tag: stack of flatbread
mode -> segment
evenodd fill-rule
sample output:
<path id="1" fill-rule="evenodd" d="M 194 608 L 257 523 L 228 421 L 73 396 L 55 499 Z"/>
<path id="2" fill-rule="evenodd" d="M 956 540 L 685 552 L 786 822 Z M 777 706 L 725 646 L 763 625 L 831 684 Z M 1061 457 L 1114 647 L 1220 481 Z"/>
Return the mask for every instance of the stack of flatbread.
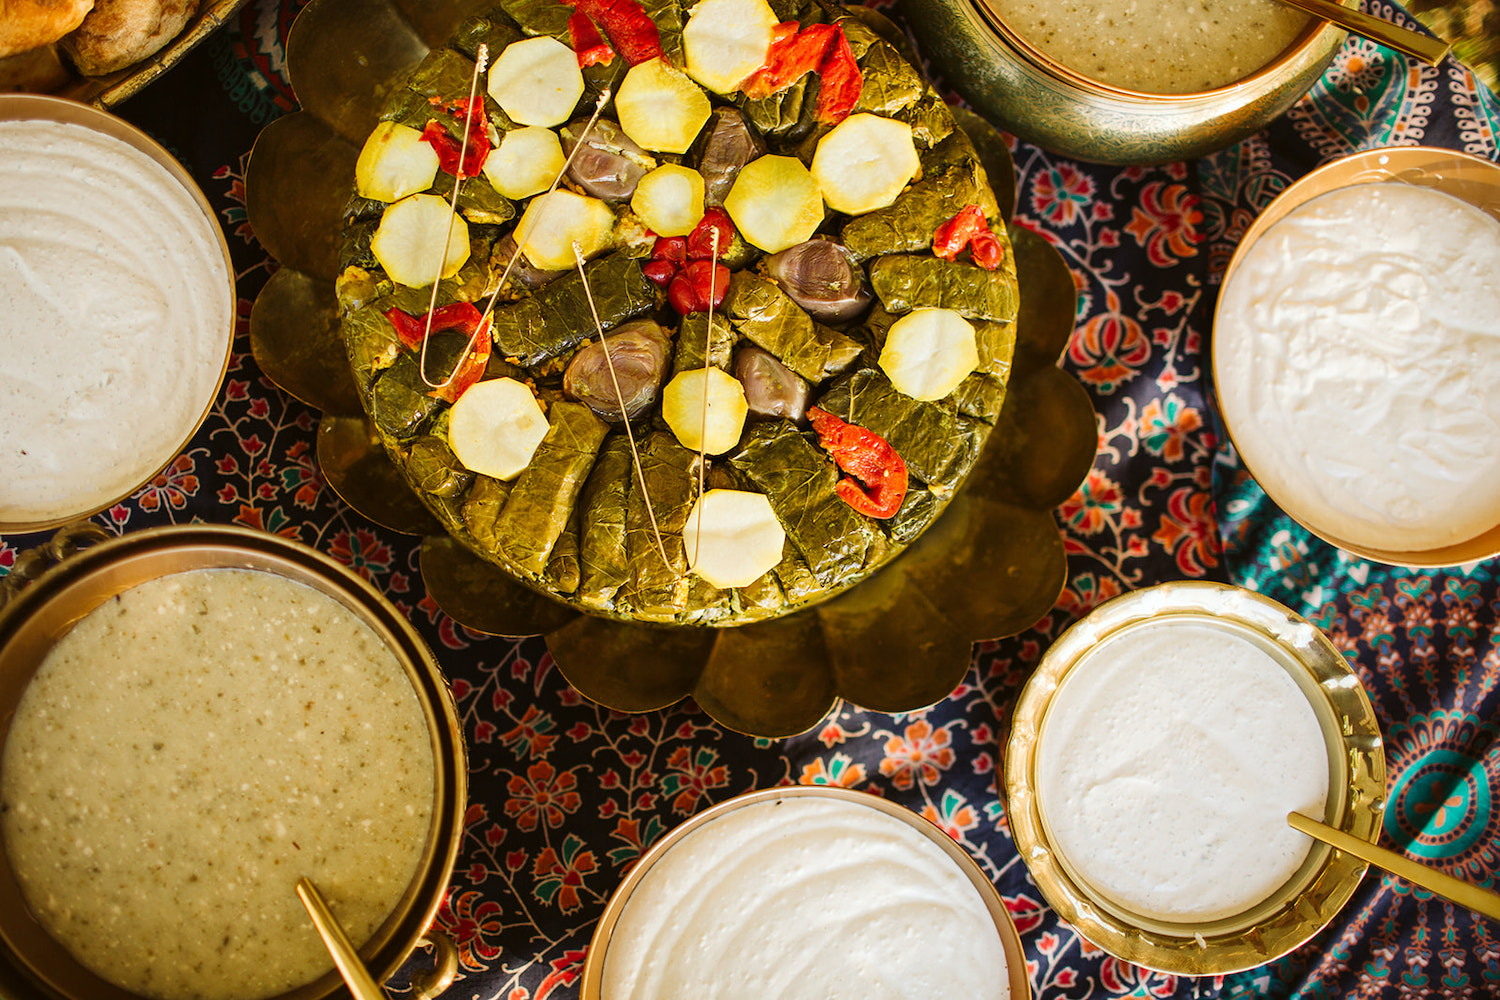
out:
<path id="1" fill-rule="evenodd" d="M 59 59 L 59 50 L 82 76 L 100 76 L 130 66 L 153 55 L 181 32 L 197 9 L 198 0 L 0 0 L 0 89 L 47 91 L 67 80 L 68 72 Z"/>

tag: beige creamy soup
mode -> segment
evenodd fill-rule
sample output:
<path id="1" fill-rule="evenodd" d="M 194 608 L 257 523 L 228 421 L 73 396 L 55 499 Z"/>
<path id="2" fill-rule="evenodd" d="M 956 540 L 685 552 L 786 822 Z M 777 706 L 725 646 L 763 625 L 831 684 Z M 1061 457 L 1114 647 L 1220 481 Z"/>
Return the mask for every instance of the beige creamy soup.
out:
<path id="1" fill-rule="evenodd" d="M 1277 659 L 1249 639 L 1204 620 L 1169 618 L 1134 627 L 1108 638 L 1071 666 L 1047 709 L 1035 762 L 1037 802 L 1057 851 L 1097 893 L 1136 914 L 1163 921 L 1199 923 L 1237 915 L 1271 895 L 1295 874 L 1312 846 L 1309 838 L 1286 825 L 1287 813 L 1296 810 L 1321 819 L 1329 789 L 1329 764 L 1323 732 L 1309 700 Z"/>
<path id="2" fill-rule="evenodd" d="M 855 802 L 800 796 L 747 804 L 707 823 L 677 843 L 652 865 L 630 896 L 611 935 L 603 969 L 602 1000 L 664 1000 L 668 998 L 713 998 L 717 1000 L 868 1000 L 879 997 L 1005 1000 L 1010 991 L 1003 944 L 981 896 L 955 862 L 923 835 L 899 819 Z"/>
<path id="3" fill-rule="evenodd" d="M 989 5 L 1022 38 L 1058 62 L 1091 79 L 1123 89 L 1162 94 L 1191 93 L 1223 87 L 1249 75 L 1275 59 L 1296 38 L 1308 21 L 1308 16 L 1272 0 L 989 0 Z"/>
<path id="4" fill-rule="evenodd" d="M 132 489 L 175 456 L 211 404 L 222 376 L 233 319 L 231 286 L 216 228 L 181 183 L 160 165 L 126 143 L 78 125 L 28 119 L 0 123 L 0 338 L 0 522 L 45 521 L 93 510 Z"/>
<path id="5" fill-rule="evenodd" d="M 401 665 L 371 629 L 330 597 L 272 573 L 201 569 L 144 583 L 92 611 L 55 645 L 22 696 L 0 763 L 0 828 L 9 860 L 32 911 L 51 934 L 89 968 L 125 989 L 160 998 L 253 998 L 277 994 L 321 976 L 332 965 L 294 891 L 299 875 L 312 877 L 355 942 L 365 941 L 391 911 L 414 876 L 427 840 L 432 808 L 434 762 L 424 713 Z"/>

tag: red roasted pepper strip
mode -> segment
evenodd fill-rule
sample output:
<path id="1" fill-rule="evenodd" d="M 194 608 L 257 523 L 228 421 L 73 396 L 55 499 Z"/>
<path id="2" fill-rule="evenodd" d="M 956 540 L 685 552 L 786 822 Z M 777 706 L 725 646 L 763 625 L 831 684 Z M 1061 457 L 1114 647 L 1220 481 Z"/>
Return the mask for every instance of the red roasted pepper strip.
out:
<path id="1" fill-rule="evenodd" d="M 965 248 L 969 249 L 973 263 L 989 270 L 995 270 L 1003 260 L 1003 250 L 996 235 L 990 228 L 979 205 L 968 204 L 957 214 L 936 228 L 933 239 L 933 252 L 935 256 L 948 260 L 954 260 Z"/>
<path id="2" fill-rule="evenodd" d="M 820 123 L 837 124 L 849 116 L 859 99 L 862 89 L 862 75 L 842 28 L 838 29 L 835 38 L 826 51 L 818 67 L 820 81 L 815 116 Z"/>
<path id="3" fill-rule="evenodd" d="M 717 257 L 721 258 L 728 252 L 736 232 L 735 228 L 727 212 L 721 206 L 708 208 L 686 239 L 686 257 L 691 260 L 700 260 L 714 257 L 714 233 L 718 232 Z"/>
<path id="4" fill-rule="evenodd" d="M 622 55 L 631 66 L 662 56 L 659 31 L 655 23 L 637 0 L 574 0 L 577 9 L 591 19 L 608 38 L 614 49 Z"/>
<path id="5" fill-rule="evenodd" d="M 718 307 L 725 296 L 731 273 L 725 266 L 706 259 L 690 261 L 671 282 L 667 290 L 668 301 L 678 313 L 684 316 L 692 312 L 709 311 Z"/>
<path id="6" fill-rule="evenodd" d="M 797 22 L 785 22 L 776 26 L 765 63 L 739 86 L 741 91 L 748 99 L 758 99 L 770 96 L 790 86 L 807 73 L 818 68 L 835 33 L 842 34 L 833 24 L 819 24 L 797 31 Z"/>
<path id="7" fill-rule="evenodd" d="M 837 494 L 857 512 L 878 519 L 892 518 L 900 509 L 908 489 L 908 472 L 903 459 L 884 438 L 865 428 L 849 424 L 833 414 L 812 406 L 806 412 L 821 445 L 848 476 L 838 481 Z"/>
<path id="8" fill-rule="evenodd" d="M 468 178 L 478 175 L 492 147 L 488 136 L 489 122 L 481 97 L 476 97 L 471 101 L 454 101 L 447 104 L 447 109 L 460 121 L 466 122 L 468 137 L 467 148 L 437 120 L 430 120 L 422 134 L 422 139 L 432 145 L 438 155 L 440 168 L 448 173 L 461 178 Z M 441 102 L 433 101 L 435 105 L 442 106 Z M 462 152 L 463 163 L 459 162 Z"/>
<path id="9" fill-rule="evenodd" d="M 714 232 L 718 233 L 718 258 L 726 254 L 735 235 L 733 223 L 722 207 L 709 208 L 688 237 L 658 237 L 653 245 L 651 260 L 642 267 L 643 273 L 658 286 L 667 290 L 668 301 L 681 315 L 716 308 L 723 300 L 729 280 L 729 270 L 714 261 Z"/>
<path id="10" fill-rule="evenodd" d="M 615 58 L 615 52 L 604 40 L 593 22 L 584 11 L 575 9 L 568 22 L 572 46 L 576 54 L 580 69 L 597 64 L 607 64 Z"/>
<path id="11" fill-rule="evenodd" d="M 457 302 L 431 311 L 431 331 L 453 330 L 470 337 L 469 346 L 456 372 L 446 385 L 428 394 L 433 397 L 452 402 L 484 374 L 491 352 L 489 325 L 473 302 Z M 427 314 L 417 317 L 397 308 L 385 310 L 384 315 L 393 325 L 401 342 L 408 348 L 419 350 L 429 325 Z M 429 373 L 430 378 L 447 377 L 447 372 Z"/>

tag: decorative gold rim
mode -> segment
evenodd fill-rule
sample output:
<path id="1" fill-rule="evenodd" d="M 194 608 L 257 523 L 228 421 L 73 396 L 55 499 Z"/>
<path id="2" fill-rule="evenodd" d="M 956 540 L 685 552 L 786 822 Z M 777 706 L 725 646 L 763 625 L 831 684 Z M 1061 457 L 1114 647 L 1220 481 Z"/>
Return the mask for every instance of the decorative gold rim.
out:
<path id="1" fill-rule="evenodd" d="M 63 512 L 53 517 L 32 521 L 8 522 L 0 518 L 0 533 L 27 533 L 47 530 L 99 513 L 128 498 L 162 473 L 186 448 L 211 413 L 228 371 L 234 337 L 237 301 L 234 266 L 228 245 L 211 205 L 193 178 L 170 153 L 141 130 L 108 112 L 58 97 L 29 94 L 0 94 L 0 121 L 42 120 L 83 126 L 126 144 L 149 157 L 177 181 L 203 213 L 216 239 L 222 258 L 224 279 L 229 290 L 227 310 L 223 317 L 223 358 L 219 373 L 196 421 L 183 439 L 150 474 L 121 494 L 93 507 Z"/>
<path id="2" fill-rule="evenodd" d="M 1224 272 L 1213 324 L 1217 328 L 1224 295 L 1245 256 L 1266 230 L 1302 204 L 1332 191 L 1364 184 L 1398 181 L 1434 188 L 1470 203 L 1500 221 L 1500 165 L 1484 158 L 1439 147 L 1397 146 L 1357 152 L 1326 163 L 1289 185 L 1259 214 L 1240 241 Z M 1500 523 L 1471 538 L 1437 548 L 1412 551 L 1377 549 L 1351 543 L 1311 524 L 1303 514 L 1259 479 L 1236 445 L 1241 462 L 1281 510 L 1310 533 L 1329 544 L 1374 562 L 1414 568 L 1441 568 L 1500 556 Z M 1210 338 L 1210 363 L 1215 384 L 1220 384 L 1222 373 L 1216 339 Z M 1224 411 L 1221 400 L 1217 405 L 1231 443 L 1235 443 L 1235 417 Z"/>
<path id="3" fill-rule="evenodd" d="M 246 528 L 214 525 L 169 525 L 130 533 L 78 551 L 39 576 L 0 612 L 0 746 L 17 700 L 48 647 L 82 615 L 113 595 L 152 578 L 191 569 L 228 567 L 275 573 L 312 587 L 342 603 L 369 625 L 401 662 L 427 718 L 435 766 L 433 814 L 421 862 L 401 901 L 360 951 L 378 981 L 390 977 L 416 948 L 440 907 L 462 840 L 467 798 L 467 749 L 453 696 L 431 652 L 413 627 L 376 588 L 342 564 L 300 543 Z M 138 1000 L 135 995 L 102 980 L 75 962 L 30 916 L 6 862 L 0 861 L 0 964 L 15 963 L 62 996 Z M 320 1000 L 343 985 L 338 973 L 331 971 L 313 982 L 281 995 L 280 1000 Z"/>
<path id="4" fill-rule="evenodd" d="M 1245 589 L 1209 582 L 1174 582 L 1136 591 L 1108 601 L 1071 627 L 1047 651 L 1014 707 L 1004 769 L 1007 813 L 1019 853 L 1048 903 L 1090 942 L 1121 959 L 1162 972 L 1193 975 L 1226 974 L 1258 966 L 1290 952 L 1322 929 L 1355 892 L 1367 864 L 1316 843 L 1300 871 L 1277 893 L 1239 917 L 1197 925 L 1170 925 L 1132 917 L 1088 890 L 1053 849 L 1036 799 L 1035 756 L 1049 703 L 1065 675 L 1088 649 L 1117 632 L 1161 615 L 1210 616 L 1233 623 L 1275 645 L 1305 672 L 1296 679 L 1320 718 L 1330 750 L 1330 796 L 1324 822 L 1371 843 L 1378 837 L 1384 807 L 1385 771 L 1381 733 L 1368 696 L 1342 655 L 1320 631 L 1280 604 Z"/>
<path id="5" fill-rule="evenodd" d="M 603 969 L 612 932 L 631 894 L 656 862 L 686 837 L 713 820 L 745 806 L 792 797 L 810 797 L 840 800 L 865 806 L 902 821 L 937 845 L 963 872 L 980 895 L 994 922 L 1005 952 L 1011 1000 L 1031 1000 L 1024 949 L 1001 895 L 976 861 L 945 832 L 907 808 L 865 792 L 829 786 L 799 785 L 751 791 L 701 811 L 668 832 L 640 857 L 611 896 L 596 926 L 581 974 L 580 1000 L 600 1000 Z"/>

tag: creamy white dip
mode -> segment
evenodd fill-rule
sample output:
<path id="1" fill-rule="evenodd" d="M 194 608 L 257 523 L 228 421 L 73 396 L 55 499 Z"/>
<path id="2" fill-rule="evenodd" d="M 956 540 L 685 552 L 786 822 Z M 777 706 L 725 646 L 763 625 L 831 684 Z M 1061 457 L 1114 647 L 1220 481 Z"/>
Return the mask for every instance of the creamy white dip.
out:
<path id="1" fill-rule="evenodd" d="M 1004 1000 L 1009 994 L 1006 958 L 996 926 L 977 890 L 954 861 L 916 829 L 871 807 L 840 800 L 795 796 L 741 806 L 707 823 L 661 855 L 634 889 L 608 942 L 601 994 L 603 1000 L 659 1000 L 670 996 L 710 1000 L 868 1000 L 873 997 L 961 997 L 967 1000 Z"/>
<path id="2" fill-rule="evenodd" d="M 1019 36 L 1056 61 L 1091 79 L 1127 90 L 1165 94 L 1191 93 L 1222 87 L 1246 77 L 1275 59 L 1294 41 L 1308 21 L 1307 15 L 1272 0 L 990 0 L 990 6 Z"/>
<path id="3" fill-rule="evenodd" d="M 199 570 L 150 581 L 93 610 L 54 646 L 22 696 L 0 762 L 0 836 L 24 897 L 49 933 L 99 976 L 136 993 L 173 1000 L 264 997 L 284 992 L 331 970 L 331 962 L 295 892 L 298 877 L 311 876 L 354 941 L 364 942 L 396 905 L 415 873 L 427 840 L 433 803 L 433 755 L 423 712 L 402 666 L 371 629 L 334 599 L 270 572 Z"/>
<path id="4" fill-rule="evenodd" d="M 1340 189 L 1310 200 L 1271 226 L 1243 256 L 1222 293 L 1213 334 L 1218 397 L 1240 455 L 1271 497 L 1321 534 L 1361 547 L 1400 551 L 1432 549 L 1471 538 L 1500 523 L 1500 283 L 1500 222 L 1471 205 L 1430 188 L 1392 181 Z"/>
<path id="5" fill-rule="evenodd" d="M 1284 666 L 1253 642 L 1208 622 L 1171 618 L 1121 630 L 1081 657 L 1066 674 L 1045 714 L 1035 764 L 1036 800 L 1056 850 L 1098 894 L 1136 914 L 1163 921 L 1200 922 L 1234 916 L 1271 895 L 1298 870 L 1312 842 L 1286 824 L 1293 809 L 1321 819 L 1328 791 L 1329 763 L 1324 736 L 1313 708 Z"/>
<path id="6" fill-rule="evenodd" d="M 158 163 L 123 142 L 79 125 L 27 120 L 0 122 L 0 333 L 0 490 L 0 522 L 43 521 L 85 512 L 123 495 L 169 461 L 183 446 L 216 394 L 224 367 L 233 316 L 230 283 L 215 227 L 180 183 Z"/>

